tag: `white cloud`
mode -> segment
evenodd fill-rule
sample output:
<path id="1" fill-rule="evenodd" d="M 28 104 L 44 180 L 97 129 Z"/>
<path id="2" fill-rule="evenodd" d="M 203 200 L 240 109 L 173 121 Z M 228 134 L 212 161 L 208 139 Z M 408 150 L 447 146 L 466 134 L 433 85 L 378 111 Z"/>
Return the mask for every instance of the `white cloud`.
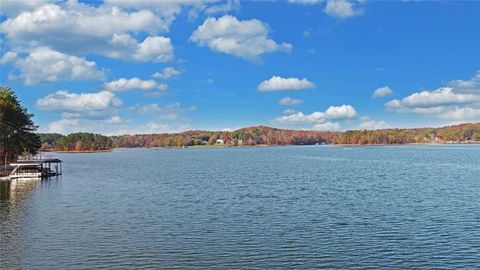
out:
<path id="1" fill-rule="evenodd" d="M 54 133 L 65 134 L 71 133 L 78 130 L 72 130 L 79 125 L 80 119 L 75 118 L 73 119 L 62 119 L 55 121 L 51 122 L 48 126 L 46 130 L 46 132 L 50 133 Z"/>
<path id="2" fill-rule="evenodd" d="M 154 121 L 150 121 L 144 124 L 139 124 L 131 123 L 129 119 L 125 120 L 114 116 L 109 118 L 93 119 L 84 118 L 80 117 L 76 118 L 64 118 L 51 122 L 46 128 L 40 130 L 44 132 L 66 134 L 77 132 L 87 132 L 98 133 L 106 135 L 139 134 L 166 133 L 180 132 L 187 130 L 192 128 L 187 123 L 173 124 Z"/>
<path id="3" fill-rule="evenodd" d="M 316 87 L 316 85 L 305 78 L 301 79 L 295 78 L 284 78 L 277 76 L 273 76 L 273 77 L 260 83 L 258 86 L 258 90 L 263 91 L 271 91 L 294 90 L 299 90 L 310 89 Z"/>
<path id="4" fill-rule="evenodd" d="M 120 118 L 122 117 L 117 116 L 113 116 L 110 118 L 105 120 L 105 123 L 110 124 L 120 124 L 124 122 L 124 120 Z"/>
<path id="5" fill-rule="evenodd" d="M 372 98 L 377 98 L 384 97 L 393 93 L 393 90 L 387 86 L 385 86 L 383 87 L 377 88 L 372 95 Z"/>
<path id="6" fill-rule="evenodd" d="M 385 105 L 387 109 L 403 113 L 412 113 L 435 117 L 439 119 L 450 120 L 456 120 L 457 122 L 468 121 L 480 121 L 480 71 L 477 71 L 471 79 L 467 80 L 454 80 L 448 83 L 446 87 L 441 87 L 435 90 L 416 92 L 402 99 L 396 99 L 392 100 Z"/>
<path id="7" fill-rule="evenodd" d="M 473 77 L 471 79 L 467 80 L 456 80 L 452 81 L 447 85 L 453 88 L 456 92 L 463 93 L 475 93 L 480 94 L 480 70 L 477 70 Z"/>
<path id="8" fill-rule="evenodd" d="M 308 123 L 321 122 L 325 122 L 325 114 L 322 112 L 314 112 L 310 114 L 305 114 L 302 112 L 296 112 L 289 115 L 279 117 L 274 120 L 279 123 L 290 124 L 299 124 Z"/>
<path id="9" fill-rule="evenodd" d="M 5 53 L 0 60 L 0 64 L 5 64 L 11 62 L 12 62 L 17 59 L 18 54 L 15 52 L 9 51 Z"/>
<path id="10" fill-rule="evenodd" d="M 291 125 L 299 127 L 309 127 L 313 129 L 322 130 L 328 130 L 326 129 L 336 130 L 340 129 L 340 123 L 331 121 L 341 121 L 345 120 L 354 119 L 357 115 L 356 111 L 353 106 L 349 105 L 343 105 L 339 106 L 331 106 L 324 112 L 319 111 L 308 114 L 301 112 L 294 112 L 290 114 L 278 117 L 274 121 L 274 123 L 282 125 Z"/>
<path id="11" fill-rule="evenodd" d="M 341 0 L 327 0 L 327 3 L 325 7 L 324 12 L 329 15 L 332 16 L 340 18 L 345 18 L 363 15 L 364 12 L 362 8 L 358 6 L 362 3 L 362 1 L 342 0 Z"/>
<path id="12" fill-rule="evenodd" d="M 90 53 L 104 55 L 111 58 L 128 59 L 139 61 L 166 62 L 173 59 L 173 47 L 169 38 L 155 35 L 158 31 L 167 31 L 171 21 L 166 21 L 159 15 L 149 10 L 132 11 L 128 12 L 114 6 L 104 5 L 94 6 L 74 1 L 68 1 L 60 3 L 43 5 L 34 10 L 22 12 L 17 16 L 8 18 L 0 24 L 0 32 L 4 34 L 12 47 L 28 51 L 37 47 L 48 47 L 60 52 L 73 55 L 84 55 Z M 149 34 L 142 42 L 130 36 L 142 32 Z"/>
<path id="13" fill-rule="evenodd" d="M 65 134 L 76 132 L 90 132 L 99 133 L 107 135 L 134 134 L 145 134 L 171 132 L 177 132 L 191 129 L 187 120 L 183 119 L 180 114 L 185 111 L 189 111 L 193 108 L 182 108 L 179 104 L 176 103 L 157 107 L 158 110 L 150 111 L 153 118 L 144 123 L 136 123 L 129 119 L 125 119 L 116 114 L 101 113 L 95 114 L 88 114 L 92 112 L 94 113 L 98 111 L 66 112 L 62 113 L 61 119 L 51 122 L 42 132 L 53 132 Z M 162 112 L 169 112 L 168 115 Z M 174 115 L 175 112 L 179 115 Z"/>
<path id="14" fill-rule="evenodd" d="M 208 17 L 193 33 L 190 40 L 196 43 L 200 46 L 206 46 L 215 51 L 220 52 L 253 61 L 258 61 L 263 54 L 279 51 L 290 51 L 293 46 L 287 43 L 279 44 L 273 40 L 268 38 L 269 27 L 261 21 L 256 19 L 246 20 L 240 21 L 235 17 L 228 15 L 217 18 Z"/>
<path id="15" fill-rule="evenodd" d="M 181 73 L 180 71 L 172 67 L 166 67 L 160 72 L 155 72 L 152 76 L 152 77 L 166 80 L 168 79 L 172 79 L 178 77 Z"/>
<path id="16" fill-rule="evenodd" d="M 64 118 L 62 117 L 61 119 L 50 122 L 44 131 L 44 132 L 53 133 L 68 134 L 76 132 L 85 132 L 98 133 L 106 135 L 118 135 L 126 132 L 121 132 L 126 129 L 125 121 L 118 116 L 113 116 L 109 118 L 91 119 L 80 116 L 76 116 L 78 117 Z M 141 131 L 142 129 L 137 130 Z"/>
<path id="17" fill-rule="evenodd" d="M 0 10 L 0 14 L 4 14 L 8 16 L 15 16 L 22 12 L 29 11 L 31 11 L 39 7 L 49 3 L 57 2 L 59 1 L 51 0 L 2 0 L 0 6 L 1 6 Z"/>
<path id="18" fill-rule="evenodd" d="M 473 120 L 480 121 L 480 108 L 475 108 L 467 106 L 468 107 L 456 107 L 446 110 L 443 112 L 439 114 L 439 118 L 443 119 L 452 120 L 461 120 L 459 121 Z"/>
<path id="19" fill-rule="evenodd" d="M 223 14 L 227 13 L 231 11 L 235 11 L 240 9 L 240 0 L 228 0 L 226 1 L 222 1 L 218 4 L 216 4 L 206 8 L 205 11 L 206 14 L 210 14 L 223 13 Z"/>
<path id="20" fill-rule="evenodd" d="M 182 106 L 179 102 L 174 103 L 162 106 L 156 103 L 150 104 L 138 105 L 132 108 L 141 114 L 151 114 L 155 116 L 155 118 L 165 120 L 175 120 L 180 117 L 182 113 L 195 111 L 196 110 L 195 106 L 188 107 L 186 108 Z"/>
<path id="21" fill-rule="evenodd" d="M 128 91 L 133 89 L 148 90 L 157 90 L 164 91 L 169 87 L 165 84 L 159 84 L 153 80 L 142 80 L 138 77 L 134 77 L 129 79 L 125 78 L 121 78 L 117 80 L 111 81 L 104 84 L 104 89 L 111 91 Z"/>
<path id="22" fill-rule="evenodd" d="M 13 18 L 9 18 L 1 24 L 1 28 L 2 32 L 6 33 L 7 37 L 17 42 L 22 42 L 29 43 L 27 38 L 36 43 L 51 42 L 55 39 L 61 42 L 68 42 L 72 38 L 82 42 L 82 39 L 99 37 L 104 38 L 110 37 L 114 34 L 139 31 L 152 31 L 158 28 L 162 28 L 162 22 L 151 11 L 145 10 L 128 13 L 116 7 L 95 7 L 74 1 L 70 1 L 62 5 L 50 4 L 44 5 L 33 11 L 26 11 Z M 61 36 L 65 34 L 69 35 Z"/>
<path id="23" fill-rule="evenodd" d="M 381 129 L 388 128 L 388 124 L 384 121 L 383 120 L 379 121 L 374 120 L 368 117 L 369 116 L 365 116 L 361 118 L 360 129 L 373 130 L 377 129 Z"/>
<path id="24" fill-rule="evenodd" d="M 337 122 L 327 122 L 323 123 L 315 124 L 313 127 L 314 130 L 323 131 L 337 131 L 341 129 L 341 125 Z"/>
<path id="25" fill-rule="evenodd" d="M 340 106 L 331 106 L 327 109 L 325 113 L 326 119 L 333 120 L 346 119 L 350 119 L 355 118 L 357 114 L 356 111 L 353 106 L 349 105 L 342 105 Z"/>
<path id="26" fill-rule="evenodd" d="M 38 100 L 36 104 L 40 109 L 56 110 L 77 111 L 92 111 L 105 110 L 114 107 L 120 106 L 123 103 L 111 92 L 107 91 L 103 91 L 96 93 L 82 93 L 78 94 L 69 92 L 64 90 L 61 90 L 47 96 Z"/>
<path id="27" fill-rule="evenodd" d="M 24 79 L 26 85 L 30 85 L 45 82 L 53 82 L 61 80 L 100 80 L 104 79 L 104 72 L 97 70 L 96 63 L 82 58 L 61 53 L 44 47 L 40 47 L 33 50 L 26 58 L 15 61 L 15 67 L 20 70 L 21 74 L 20 77 Z"/>
<path id="28" fill-rule="evenodd" d="M 302 104 L 303 102 L 303 100 L 299 99 L 293 99 L 289 97 L 286 97 L 281 99 L 277 102 L 281 105 L 288 105 L 292 106 Z"/>
<path id="29" fill-rule="evenodd" d="M 295 4 L 312 5 L 313 5 L 324 2 L 324 0 L 288 0 L 289 3 Z"/>
<path id="30" fill-rule="evenodd" d="M 480 95 L 474 94 L 469 94 L 455 93 L 451 87 L 443 87 L 433 91 L 427 91 L 417 92 L 410 95 L 400 100 L 396 99 L 391 101 L 386 104 L 387 108 L 391 109 L 418 108 L 416 107 L 425 108 L 444 105 L 467 104 L 476 102 L 480 102 Z"/>
<path id="31" fill-rule="evenodd" d="M 151 37 L 151 36 L 146 38 L 143 42 L 137 45 L 137 49 L 133 56 L 134 59 L 140 61 L 165 62 L 172 60 L 174 56 L 173 53 L 173 47 L 169 38 L 159 36 Z"/>

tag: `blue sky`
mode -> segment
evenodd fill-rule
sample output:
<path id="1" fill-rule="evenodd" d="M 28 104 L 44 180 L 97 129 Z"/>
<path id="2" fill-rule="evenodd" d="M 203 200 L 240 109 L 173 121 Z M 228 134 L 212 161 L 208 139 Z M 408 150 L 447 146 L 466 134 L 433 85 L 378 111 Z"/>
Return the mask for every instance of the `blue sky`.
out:
<path id="1" fill-rule="evenodd" d="M 18 1 L 2 0 L 0 26 L 1 86 L 11 86 L 33 114 L 40 131 L 65 133 L 84 131 L 111 134 L 173 132 L 194 129 L 223 130 L 255 125 L 267 125 L 282 128 L 328 130 L 367 129 L 394 127 L 440 126 L 465 122 L 480 122 L 480 3 L 473 1 L 384 1 L 310 0 L 257 2 L 253 1 L 119 1 Z"/>

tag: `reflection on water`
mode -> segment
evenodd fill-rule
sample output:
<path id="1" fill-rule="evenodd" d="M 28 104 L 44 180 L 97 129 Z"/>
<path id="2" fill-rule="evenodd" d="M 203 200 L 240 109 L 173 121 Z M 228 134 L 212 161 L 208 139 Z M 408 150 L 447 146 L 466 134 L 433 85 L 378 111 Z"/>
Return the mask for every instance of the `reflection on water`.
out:
<path id="1" fill-rule="evenodd" d="M 0 201 L 6 200 L 10 200 L 10 203 L 14 204 L 28 196 L 28 193 L 37 186 L 39 185 L 42 179 L 40 178 L 37 179 L 33 178 L 27 179 L 20 179 L 9 181 L 0 181 Z"/>
<path id="2" fill-rule="evenodd" d="M 27 180 L 0 181 L 0 227 L 2 230 L 0 245 L 5 246 L 0 249 L 5 252 L 0 258 L 0 265 L 11 265 L 14 263 L 22 262 L 23 258 L 23 239 L 29 216 L 29 198 L 36 187 L 40 186 L 41 180 L 39 179 L 30 179 Z"/>
<path id="3" fill-rule="evenodd" d="M 480 239 L 480 145 L 455 147 L 356 147 L 346 152 L 342 147 L 297 147 L 198 149 L 122 149 L 107 153 L 77 154 L 61 154 L 66 170 L 60 180 L 36 181 L 20 181 L 0 184 L 0 269 L 286 269 L 479 269 Z"/>
<path id="4" fill-rule="evenodd" d="M 31 220 L 31 203 L 36 190 L 40 186 L 48 183 L 52 178 L 42 179 L 29 178 L 27 179 L 19 179 L 8 181 L 0 181 L 0 226 L 1 230 L 0 239 L 0 250 L 4 253 L 0 255 L 0 270 L 2 265 L 18 265 L 24 260 L 25 252 L 25 247 L 29 240 L 25 239 Z"/>

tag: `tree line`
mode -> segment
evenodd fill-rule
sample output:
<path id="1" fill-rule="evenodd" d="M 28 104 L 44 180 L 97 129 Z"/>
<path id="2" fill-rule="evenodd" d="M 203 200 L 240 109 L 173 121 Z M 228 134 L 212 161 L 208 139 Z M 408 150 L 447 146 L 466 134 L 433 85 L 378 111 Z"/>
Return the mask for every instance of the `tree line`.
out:
<path id="1" fill-rule="evenodd" d="M 480 142 L 480 123 L 472 124 L 463 124 L 439 128 L 399 129 L 364 130 L 352 130 L 344 132 L 330 132 L 280 129 L 263 126 L 248 127 L 232 131 L 188 131 L 180 133 L 146 134 L 111 136 L 89 133 L 75 133 L 66 135 L 47 133 L 40 134 L 36 133 L 37 127 L 32 120 L 33 115 L 24 107 L 20 103 L 17 97 L 9 87 L 0 87 L 0 163 L 15 161 L 16 156 L 23 154 L 35 154 L 39 150 L 72 151 L 93 151 L 108 150 L 121 147 L 176 147 L 200 145 L 213 145 L 219 143 L 233 146 L 248 145 L 302 145 L 325 144 L 347 144 L 351 145 L 384 144 L 431 143 L 466 142 Z"/>
<path id="2" fill-rule="evenodd" d="M 480 123 L 476 124 L 467 124 L 438 128 L 402 129 L 358 130 L 351 130 L 344 132 L 328 132 L 278 129 L 264 126 L 243 128 L 232 132 L 228 131 L 190 131 L 179 133 L 123 135 L 106 137 L 98 134 L 84 133 L 76 133 L 65 136 L 58 134 L 40 134 L 43 150 L 72 151 L 90 151 L 107 150 L 112 148 L 163 147 L 177 147 L 201 145 L 216 145 L 220 139 L 222 144 L 233 146 L 274 145 L 303 145 L 326 144 L 369 145 L 392 144 L 427 143 L 470 142 L 480 142 Z"/>
<path id="3" fill-rule="evenodd" d="M 203 145 L 216 145 L 220 139 L 222 144 L 236 146 L 244 145 L 248 146 L 257 145 L 301 145 L 324 144 L 331 143 L 334 137 L 339 135 L 335 132 L 305 131 L 279 129 L 262 126 L 239 129 L 233 132 L 225 131 L 188 131 L 180 133 L 148 134 L 127 135 L 113 136 L 108 137 L 97 134 L 85 133 L 75 133 L 64 136 L 60 134 L 47 133 L 39 134 L 42 141 L 42 150 L 69 151 L 90 151 L 105 150 L 124 147 L 128 148 L 145 147 L 177 147 Z"/>
<path id="4" fill-rule="evenodd" d="M 218 140 L 222 140 L 222 144 L 238 146 L 243 145 L 249 146 L 256 145 L 294 145 L 324 143 L 330 143 L 336 133 L 334 132 L 307 131 L 289 130 L 285 130 L 261 126 L 256 127 L 243 128 L 232 132 L 228 131 L 190 131 L 173 134 L 152 134 L 130 135 L 112 136 L 113 143 L 114 147 L 174 147 L 204 145 L 216 145 Z"/>
<path id="5" fill-rule="evenodd" d="M 21 105 L 17 97 L 14 93 L 11 88 L 5 87 L 0 87 L 0 164 L 9 163 L 15 160 L 16 156 L 22 154 L 35 154 L 40 146 L 40 137 L 35 133 L 37 127 L 32 120 L 33 115 L 29 113 L 27 109 Z"/>
<path id="6" fill-rule="evenodd" d="M 475 124 L 463 124 L 452 126 L 437 128 L 402 129 L 361 130 L 352 130 L 339 134 L 333 141 L 333 143 L 338 144 L 366 145 L 369 144 L 398 144 L 421 143 L 438 143 L 461 142 L 480 142 L 480 123 Z"/>
<path id="7" fill-rule="evenodd" d="M 39 134 L 42 142 L 41 150 L 48 151 L 73 151 L 77 152 L 94 151 L 101 151 L 110 150 L 113 146 L 111 138 L 103 135 L 90 133 L 74 133 L 64 136 L 60 134 L 50 133 Z"/>

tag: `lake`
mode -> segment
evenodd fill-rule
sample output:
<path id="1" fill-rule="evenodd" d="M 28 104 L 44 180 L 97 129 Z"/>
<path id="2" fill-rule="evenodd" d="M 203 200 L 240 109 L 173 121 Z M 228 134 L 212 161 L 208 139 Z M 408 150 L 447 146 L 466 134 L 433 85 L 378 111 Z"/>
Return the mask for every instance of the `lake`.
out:
<path id="1" fill-rule="evenodd" d="M 237 269 L 382 268 L 387 269 L 480 268 L 480 145 L 420 146 L 347 147 L 321 146 L 229 148 L 217 149 L 120 149 L 107 153 L 57 154 L 63 161 L 63 176 L 41 181 L 0 182 L 0 269 Z"/>

